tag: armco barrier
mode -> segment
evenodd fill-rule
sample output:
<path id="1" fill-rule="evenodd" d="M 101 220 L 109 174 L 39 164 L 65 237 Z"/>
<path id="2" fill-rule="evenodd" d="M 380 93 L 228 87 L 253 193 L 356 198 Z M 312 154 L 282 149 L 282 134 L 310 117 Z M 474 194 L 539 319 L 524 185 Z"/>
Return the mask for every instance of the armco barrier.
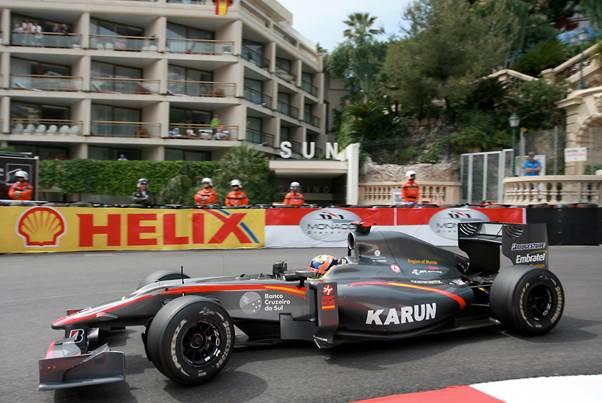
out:
<path id="1" fill-rule="evenodd" d="M 548 238 L 550 245 L 599 245 L 602 240 L 602 209 L 598 207 L 572 207 L 560 205 L 540 208 L 530 208 L 526 210 L 527 218 L 527 223 L 546 223 L 548 231 Z"/>
<path id="2" fill-rule="evenodd" d="M 396 207 L 350 208 L 272 208 L 226 209 L 158 208 L 130 208 L 39 205 L 28 203 L 20 206 L 0 206 L 0 253 L 28 253 L 107 250 L 166 250 L 281 247 L 332 247 L 345 246 L 347 235 L 354 227 L 353 222 L 358 220 L 374 223 L 373 231 L 388 230 L 404 232 L 437 245 L 452 246 L 457 244 L 457 223 L 463 221 L 496 221 L 514 223 L 525 223 L 524 208 L 474 208 L 464 207 L 438 208 L 400 208 Z"/>

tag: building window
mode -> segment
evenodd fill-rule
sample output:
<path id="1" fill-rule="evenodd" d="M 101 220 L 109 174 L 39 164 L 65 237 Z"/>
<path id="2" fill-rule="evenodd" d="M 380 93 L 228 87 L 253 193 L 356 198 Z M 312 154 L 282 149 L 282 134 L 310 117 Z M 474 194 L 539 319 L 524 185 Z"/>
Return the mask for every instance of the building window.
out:
<path id="1" fill-rule="evenodd" d="M 145 29 L 129 25 L 115 23 L 113 22 L 96 19 L 91 19 L 90 24 L 90 34 L 96 36 L 125 36 L 140 37 L 144 36 L 144 30 Z"/>
<path id="2" fill-rule="evenodd" d="M 175 108 L 170 108 L 170 122 L 173 123 L 203 124 L 209 124 L 213 115 L 210 111 L 194 110 Z"/>
<path id="3" fill-rule="evenodd" d="M 264 104 L 263 89 L 263 81 L 245 78 L 244 82 L 245 98 L 250 101 L 257 104 Z"/>
<path id="4" fill-rule="evenodd" d="M 89 146 L 88 149 L 88 159 L 103 160 L 115 160 L 119 159 L 122 155 L 128 160 L 141 160 L 141 151 L 136 149 L 118 148 L 109 147 Z"/>
<path id="5" fill-rule="evenodd" d="M 279 69 L 285 72 L 290 73 L 291 73 L 292 68 L 292 64 L 290 60 L 283 58 L 277 57 L 276 62 L 277 69 Z"/>
<path id="6" fill-rule="evenodd" d="M 16 119 L 33 119 L 31 120 L 40 119 L 65 120 L 70 120 L 70 108 L 68 107 L 43 104 L 37 104 L 21 102 L 13 100 L 10 105 L 11 114 L 11 118 Z"/>
<path id="7" fill-rule="evenodd" d="M 247 134 L 246 138 L 249 142 L 260 144 L 262 143 L 263 125 L 263 121 L 261 118 L 251 117 L 247 117 Z"/>
<path id="8" fill-rule="evenodd" d="M 286 141 L 291 141 L 291 138 L 290 127 L 282 126 L 280 129 L 280 140 L 281 142 Z"/>
<path id="9" fill-rule="evenodd" d="M 192 96 L 205 96 L 212 92 L 209 83 L 213 81 L 213 72 L 194 69 L 185 67 L 170 65 L 168 71 L 168 91 L 172 94 L 182 94 Z"/>
<path id="10" fill-rule="evenodd" d="M 143 76 L 143 69 L 125 66 L 116 65 L 108 63 L 93 61 L 91 67 L 92 77 L 107 77 L 126 78 L 141 79 Z"/>
<path id="11" fill-rule="evenodd" d="M 10 143 L 9 145 L 14 148 L 18 152 L 31 152 L 34 156 L 38 156 L 42 160 L 66 160 L 70 158 L 70 153 L 69 149 L 65 147 L 47 146 L 43 146 L 28 144 Z"/>
<path id="12" fill-rule="evenodd" d="M 268 67 L 266 61 L 267 59 L 264 58 L 264 45 L 260 43 L 251 41 L 244 40 L 243 42 L 242 57 L 246 60 L 251 62 L 256 65 L 260 67 Z"/>
<path id="13" fill-rule="evenodd" d="M 92 134 L 98 136 L 138 137 L 142 137 L 140 134 L 140 127 L 138 123 L 141 121 L 141 111 L 136 109 L 117 107 L 108 105 L 92 104 Z"/>
<path id="14" fill-rule="evenodd" d="M 63 65 L 38 62 L 24 59 L 12 57 L 11 60 L 11 73 L 13 76 L 30 75 L 66 76 L 71 76 L 71 67 Z"/>
<path id="15" fill-rule="evenodd" d="M 172 160 L 195 161 L 207 161 L 211 160 L 211 153 L 207 151 L 190 150 L 170 148 L 165 148 L 165 160 Z"/>
<path id="16" fill-rule="evenodd" d="M 207 31 L 176 24 L 172 23 L 167 23 L 167 39 L 177 39 L 184 40 L 188 39 L 197 40 L 214 40 L 214 33 L 210 31 Z"/>

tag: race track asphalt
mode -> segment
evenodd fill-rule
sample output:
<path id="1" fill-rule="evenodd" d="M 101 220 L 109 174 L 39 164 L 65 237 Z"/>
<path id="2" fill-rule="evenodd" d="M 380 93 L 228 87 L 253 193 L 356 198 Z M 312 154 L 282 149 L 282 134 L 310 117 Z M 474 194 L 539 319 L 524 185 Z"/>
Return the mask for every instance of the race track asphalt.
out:
<path id="1" fill-rule="evenodd" d="M 118 343 L 126 355 L 127 383 L 50 392 L 37 392 L 38 375 L 37 360 L 43 356 L 50 341 L 61 334 L 49 328 L 50 322 L 63 314 L 66 308 L 82 308 L 117 298 L 130 292 L 144 275 L 158 269 L 185 267 L 185 271 L 192 276 L 269 272 L 274 261 L 286 258 L 290 268 L 304 267 L 311 256 L 321 253 L 343 254 L 342 249 L 229 251 L 87 253 L 40 255 L 0 255 L 0 304 L 1 312 L 0 355 L 0 402 L 201 402 L 251 402 L 344 401 L 458 385 L 525 377 L 602 373 L 602 247 L 551 247 L 551 268 L 563 282 L 566 295 L 566 308 L 560 324 L 548 335 L 535 338 L 519 337 L 497 328 L 389 342 L 357 344 L 320 352 L 314 345 L 299 343 L 235 351 L 226 369 L 207 385 L 191 388 L 182 387 L 164 378 L 146 359 L 138 328 L 129 330 Z"/>

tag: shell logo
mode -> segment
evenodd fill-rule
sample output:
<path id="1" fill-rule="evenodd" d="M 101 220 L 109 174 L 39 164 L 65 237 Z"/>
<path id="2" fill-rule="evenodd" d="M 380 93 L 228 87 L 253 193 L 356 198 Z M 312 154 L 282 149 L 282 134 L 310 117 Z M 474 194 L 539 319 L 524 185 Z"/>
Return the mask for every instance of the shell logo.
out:
<path id="1" fill-rule="evenodd" d="M 64 234 L 66 229 L 65 221 L 61 214 L 56 210 L 49 207 L 40 206 L 29 209 L 22 214 L 17 223 L 17 233 L 25 240 L 25 246 L 57 246 L 58 238 Z"/>

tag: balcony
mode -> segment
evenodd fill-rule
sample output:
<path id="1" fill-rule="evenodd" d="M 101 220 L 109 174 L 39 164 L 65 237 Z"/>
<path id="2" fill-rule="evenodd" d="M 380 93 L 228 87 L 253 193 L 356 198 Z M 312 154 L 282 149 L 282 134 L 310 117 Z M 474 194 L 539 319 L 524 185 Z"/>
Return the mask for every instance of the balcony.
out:
<path id="1" fill-rule="evenodd" d="M 303 80 L 301 85 L 302 89 L 306 91 L 308 93 L 316 97 L 318 96 L 318 91 L 319 91 L 318 87 L 312 84 L 311 82 Z"/>
<path id="2" fill-rule="evenodd" d="M 282 114 L 286 115 L 295 119 L 299 119 L 299 109 L 287 103 L 280 101 L 278 103 L 277 111 Z"/>
<path id="3" fill-rule="evenodd" d="M 63 33 L 43 32 L 34 34 L 30 33 L 11 33 L 11 45 L 16 46 L 40 47 L 49 48 L 81 48 L 81 35 L 73 33 Z"/>
<path id="4" fill-rule="evenodd" d="M 263 107 L 271 109 L 273 104 L 273 98 L 261 92 L 255 90 L 249 87 L 244 87 L 244 98 L 249 101 Z"/>
<path id="5" fill-rule="evenodd" d="M 296 76 L 290 72 L 280 68 L 276 68 L 276 76 L 285 81 L 290 83 L 294 85 L 296 84 Z"/>
<path id="6" fill-rule="evenodd" d="M 254 144 L 258 144 L 269 147 L 273 147 L 274 143 L 274 136 L 270 134 L 262 132 L 258 130 L 250 128 L 246 128 L 246 141 Z"/>
<path id="7" fill-rule="evenodd" d="M 215 1 L 213 0 L 165 0 L 168 2 L 166 3 L 177 4 L 182 4 L 201 5 L 214 5 Z"/>
<path id="8" fill-rule="evenodd" d="M 420 189 L 420 198 L 419 203 L 433 203 L 439 205 L 452 205 L 460 203 L 460 196 L 461 184 L 458 182 L 447 182 L 421 181 L 419 185 Z M 369 182 L 369 183 L 359 183 L 359 205 L 395 205 L 395 193 L 399 194 L 402 184 L 401 182 Z"/>
<path id="9" fill-rule="evenodd" d="M 257 66 L 264 69 L 269 69 L 270 65 L 270 60 L 266 58 L 260 53 L 247 46 L 243 46 L 242 49 L 242 55 L 241 55 L 244 60 L 248 61 Z"/>
<path id="10" fill-rule="evenodd" d="M 90 48 L 94 49 L 116 51 L 158 51 L 157 39 L 153 37 L 124 36 L 112 35 L 90 35 Z"/>
<path id="11" fill-rule="evenodd" d="M 91 79 L 90 89 L 92 92 L 109 93 L 134 94 L 148 95 L 149 94 L 158 94 L 160 89 L 160 81 L 158 80 L 137 79 L 131 78 L 103 77 L 96 77 Z"/>
<path id="12" fill-rule="evenodd" d="M 320 119 L 319 117 L 312 114 L 310 114 L 306 113 L 304 117 L 304 122 L 316 127 L 320 127 Z"/>
<path id="13" fill-rule="evenodd" d="M 191 54 L 214 55 L 229 55 L 233 54 L 234 42 L 230 41 L 201 40 L 193 39 L 171 39 L 167 38 L 166 51 L 172 53 Z"/>
<path id="14" fill-rule="evenodd" d="M 160 138 L 161 124 L 159 123 L 133 122 L 117 121 L 92 121 L 91 135 L 103 137 L 115 137 L 138 138 Z"/>
<path id="15" fill-rule="evenodd" d="M 168 133 L 168 138 L 173 139 L 198 140 L 236 140 L 238 137 L 238 126 L 221 126 L 214 130 L 208 125 L 202 124 L 178 123 L 170 124 L 170 129 Z"/>
<path id="16" fill-rule="evenodd" d="M 550 204 L 593 203 L 598 204 L 602 203 L 602 176 L 598 175 L 547 175 L 542 176 L 508 177 L 504 179 L 504 203 L 515 205 Z"/>
<path id="17" fill-rule="evenodd" d="M 11 89 L 16 89 L 40 91 L 81 91 L 82 87 L 82 77 L 52 75 L 12 75 L 10 85 Z"/>
<path id="18" fill-rule="evenodd" d="M 11 133 L 14 134 L 42 135 L 82 135 L 82 121 L 49 119 L 15 118 L 11 120 Z"/>
<path id="19" fill-rule="evenodd" d="M 236 97 L 236 84 L 234 83 L 211 82 L 199 81 L 173 80 L 168 80 L 168 92 L 172 95 L 181 95 L 197 97 Z"/>

